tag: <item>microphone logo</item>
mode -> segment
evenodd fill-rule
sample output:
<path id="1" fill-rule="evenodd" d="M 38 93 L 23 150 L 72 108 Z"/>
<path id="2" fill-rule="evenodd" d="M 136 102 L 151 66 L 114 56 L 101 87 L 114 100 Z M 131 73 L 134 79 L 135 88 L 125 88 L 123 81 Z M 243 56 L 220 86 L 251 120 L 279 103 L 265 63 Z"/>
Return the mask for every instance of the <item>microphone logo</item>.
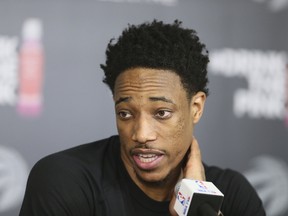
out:
<path id="1" fill-rule="evenodd" d="M 182 205 L 184 206 L 185 202 L 185 198 L 179 190 L 177 197 L 177 198 Z"/>

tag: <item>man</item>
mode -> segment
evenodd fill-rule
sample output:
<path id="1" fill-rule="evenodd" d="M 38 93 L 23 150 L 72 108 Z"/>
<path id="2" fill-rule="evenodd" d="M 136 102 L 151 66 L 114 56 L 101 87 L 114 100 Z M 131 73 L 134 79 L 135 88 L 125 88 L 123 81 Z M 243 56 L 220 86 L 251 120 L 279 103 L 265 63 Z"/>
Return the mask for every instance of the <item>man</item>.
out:
<path id="1" fill-rule="evenodd" d="M 104 82 L 109 86 L 113 94 L 117 126 L 119 136 L 113 136 L 107 139 L 83 145 L 51 155 L 39 161 L 31 171 L 24 200 L 19 216 L 37 216 L 41 215 L 58 216 L 96 216 L 105 215 L 116 216 L 120 215 L 155 216 L 177 215 L 173 208 L 175 200 L 174 188 L 178 181 L 184 178 L 212 181 L 222 192 L 225 196 L 221 209 L 222 213 L 229 216 L 261 216 L 265 215 L 261 202 L 254 190 L 242 175 L 230 170 L 224 170 L 214 167 L 210 167 L 202 164 L 199 146 L 193 135 L 194 126 L 201 118 L 208 93 L 207 84 L 207 65 L 209 60 L 205 46 L 200 41 L 194 30 L 182 28 L 180 21 L 176 21 L 172 24 L 166 24 L 155 20 L 138 26 L 131 25 L 125 30 L 115 43 L 111 39 L 106 52 L 106 64 L 101 66 L 105 74 Z"/>

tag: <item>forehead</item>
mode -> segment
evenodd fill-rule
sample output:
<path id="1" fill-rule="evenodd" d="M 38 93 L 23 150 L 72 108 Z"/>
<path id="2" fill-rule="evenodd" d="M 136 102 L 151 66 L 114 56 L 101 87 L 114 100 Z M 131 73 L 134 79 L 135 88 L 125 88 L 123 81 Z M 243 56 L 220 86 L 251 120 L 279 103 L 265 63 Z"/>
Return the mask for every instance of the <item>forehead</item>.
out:
<path id="1" fill-rule="evenodd" d="M 116 97 L 120 94 L 138 93 L 159 94 L 163 94 L 167 95 L 172 94 L 185 94 L 186 96 L 186 92 L 184 89 L 179 76 L 175 73 L 173 71 L 157 69 L 141 68 L 132 68 L 134 69 L 129 69 L 121 73 L 117 78 L 115 83 L 114 92 Z"/>

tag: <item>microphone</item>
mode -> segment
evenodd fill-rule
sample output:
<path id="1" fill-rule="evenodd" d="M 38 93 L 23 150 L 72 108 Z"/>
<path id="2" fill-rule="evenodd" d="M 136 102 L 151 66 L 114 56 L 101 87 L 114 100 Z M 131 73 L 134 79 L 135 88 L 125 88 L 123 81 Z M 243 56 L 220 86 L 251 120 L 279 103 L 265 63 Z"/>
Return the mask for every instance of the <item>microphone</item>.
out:
<path id="1" fill-rule="evenodd" d="M 198 207 L 197 216 L 199 215 L 200 216 L 218 216 L 218 212 L 214 211 L 216 210 L 212 208 L 209 204 L 205 203 L 203 204 Z M 188 210 L 188 216 L 190 216 L 190 215 L 192 216 L 192 213 L 190 214 Z"/>
<path id="2" fill-rule="evenodd" d="M 178 182 L 175 187 L 176 200 L 174 206 L 175 210 L 179 216 L 217 216 L 223 201 L 224 196 L 220 190 L 211 182 L 203 181 L 188 179 L 182 179 L 182 181 Z"/>

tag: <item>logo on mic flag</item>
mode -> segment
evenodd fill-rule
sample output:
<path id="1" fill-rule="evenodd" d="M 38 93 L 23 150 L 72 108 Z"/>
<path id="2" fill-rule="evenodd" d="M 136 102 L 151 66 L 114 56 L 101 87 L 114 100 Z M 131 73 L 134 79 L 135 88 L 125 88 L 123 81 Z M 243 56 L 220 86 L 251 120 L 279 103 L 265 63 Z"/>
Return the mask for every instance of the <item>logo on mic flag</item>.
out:
<path id="1" fill-rule="evenodd" d="M 184 206 L 185 202 L 185 198 L 181 192 L 179 190 L 177 197 L 177 198 L 182 205 Z"/>
<path id="2" fill-rule="evenodd" d="M 212 182 L 207 182 L 188 179 L 182 179 L 181 184 L 179 190 L 177 194 L 176 201 L 174 207 L 175 210 L 179 216 L 197 215 L 198 210 L 199 206 L 205 203 L 209 203 L 209 206 L 217 212 L 220 208 L 223 200 L 224 195 L 217 188 Z"/>

